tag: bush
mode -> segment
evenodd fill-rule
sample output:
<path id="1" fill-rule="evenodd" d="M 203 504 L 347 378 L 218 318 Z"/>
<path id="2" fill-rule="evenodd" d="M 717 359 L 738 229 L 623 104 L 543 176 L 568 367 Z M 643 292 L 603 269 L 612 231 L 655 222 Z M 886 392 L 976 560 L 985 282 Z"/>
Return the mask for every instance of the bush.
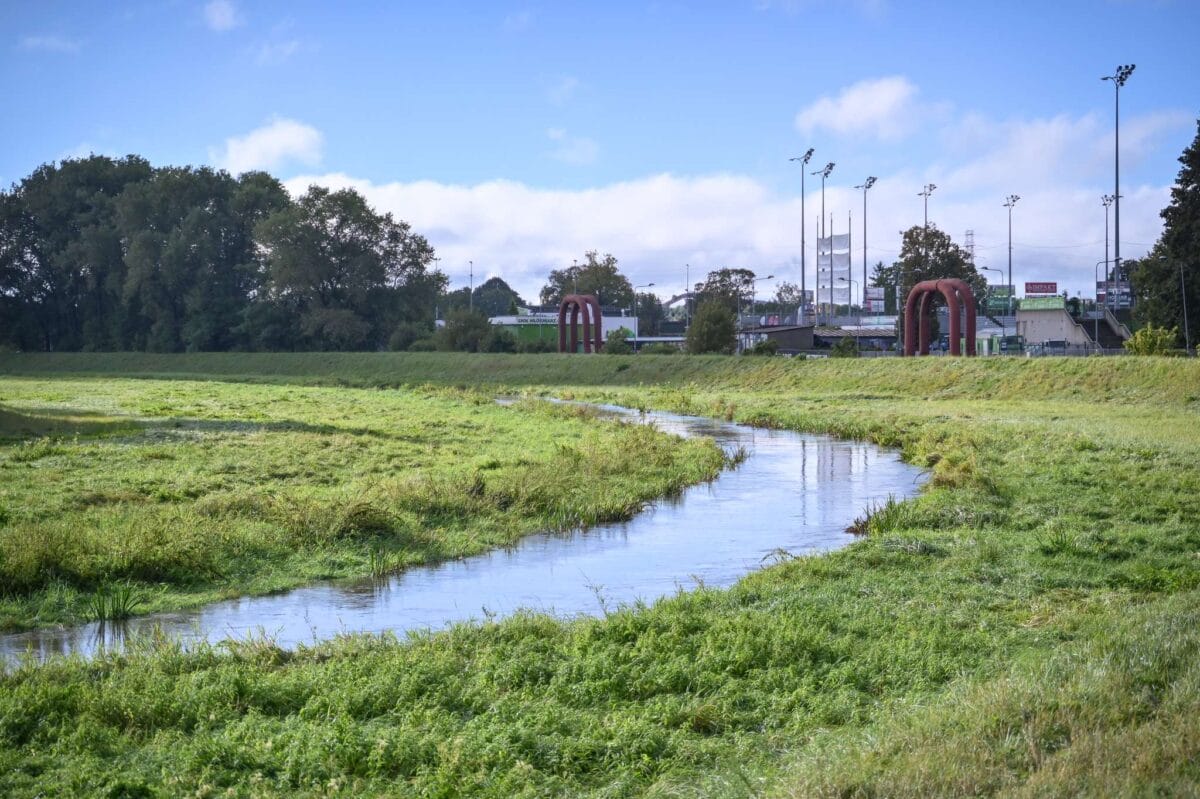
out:
<path id="1" fill-rule="evenodd" d="M 640 353 L 644 354 L 659 355 L 669 355 L 680 354 L 680 349 L 672 344 L 662 343 L 654 343 L 642 347 Z"/>
<path id="2" fill-rule="evenodd" d="M 627 339 L 632 336 L 632 332 L 623 326 L 611 331 L 607 334 L 604 349 L 604 353 L 616 355 L 629 354 L 633 353 L 633 348 Z"/>
<path id="3" fill-rule="evenodd" d="M 410 344 L 408 348 L 408 352 L 432 352 L 437 350 L 436 341 L 431 337 L 419 339 Z"/>
<path id="4" fill-rule="evenodd" d="M 479 344 L 479 351 L 490 353 L 513 353 L 517 351 L 517 340 L 511 331 L 492 325 L 490 330 L 484 335 Z"/>
<path id="5" fill-rule="evenodd" d="M 760 356 L 772 356 L 778 354 L 779 346 L 778 340 L 767 339 L 756 343 L 756 344 L 745 352 L 747 355 Z"/>
<path id="6" fill-rule="evenodd" d="M 518 340 L 516 352 L 520 353 L 548 353 L 557 351 L 557 342 L 549 339 L 540 338 L 532 340 Z"/>
<path id="7" fill-rule="evenodd" d="M 401 322 L 395 329 L 389 338 L 388 349 L 392 351 L 401 351 L 410 349 L 413 343 L 421 339 L 429 338 L 433 332 L 430 326 L 421 323 Z"/>
<path id="8" fill-rule="evenodd" d="M 467 309 L 454 309 L 447 314 L 445 325 L 435 333 L 433 339 L 438 350 L 445 351 L 455 351 L 478 352 L 483 341 L 491 332 L 491 326 L 486 316 L 479 312 Z"/>
<path id="9" fill-rule="evenodd" d="M 858 357 L 859 354 L 855 340 L 850 337 L 843 337 L 831 348 L 830 357 L 838 358 L 851 357 Z"/>
<path id="10" fill-rule="evenodd" d="M 1173 355 L 1179 338 L 1179 327 L 1168 329 L 1151 324 L 1139 330 L 1129 339 L 1123 345 L 1131 354 L 1159 356 Z"/>

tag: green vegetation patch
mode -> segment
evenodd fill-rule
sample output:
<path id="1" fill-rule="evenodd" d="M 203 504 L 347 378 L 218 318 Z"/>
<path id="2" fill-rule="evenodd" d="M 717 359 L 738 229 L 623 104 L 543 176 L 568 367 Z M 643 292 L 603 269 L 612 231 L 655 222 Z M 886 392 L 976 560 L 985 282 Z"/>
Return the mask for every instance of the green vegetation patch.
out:
<path id="1" fill-rule="evenodd" d="M 406 391 L 259 386 L 195 382 L 117 381 L 39 381 L 2 380 L 6 439 L 0 449 L 0 627 L 14 628 L 110 617 L 111 598 L 129 590 L 138 612 L 194 604 L 221 596 L 269 591 L 321 578 L 376 574 L 510 544 L 529 531 L 572 528 L 628 518 L 650 500 L 714 476 L 724 464 L 723 453 L 709 441 L 681 441 L 644 426 L 599 420 L 586 412 L 531 400 L 500 408 L 490 395 L 449 389 Z"/>

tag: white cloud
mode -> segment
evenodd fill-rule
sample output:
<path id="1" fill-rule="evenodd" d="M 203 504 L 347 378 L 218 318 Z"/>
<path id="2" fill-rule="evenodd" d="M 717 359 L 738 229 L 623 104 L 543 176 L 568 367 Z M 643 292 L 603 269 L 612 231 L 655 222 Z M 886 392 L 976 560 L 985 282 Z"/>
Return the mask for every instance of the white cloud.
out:
<path id="1" fill-rule="evenodd" d="M 289 59 L 299 51 L 302 43 L 298 40 L 293 39 L 284 41 L 263 43 L 258 49 L 255 56 L 256 63 L 267 65 L 281 64 Z"/>
<path id="2" fill-rule="evenodd" d="M 80 42 L 64 37 L 55 35 L 30 35 L 22 38 L 19 45 L 21 50 L 60 53 L 77 53 L 80 49 Z"/>
<path id="3" fill-rule="evenodd" d="M 799 283 L 801 198 L 776 192 L 760 181 L 741 175 L 682 176 L 663 174 L 581 190 L 550 190 L 505 180 L 455 186 L 429 181 L 381 184 L 334 173 L 296 178 L 286 183 L 295 194 L 311 184 L 359 189 L 374 206 L 409 222 L 437 248 L 442 267 L 456 284 L 465 284 L 468 259 L 481 271 L 501 276 L 527 297 L 535 297 L 549 272 L 593 249 L 616 254 L 625 273 L 637 283 L 655 282 L 658 294 L 669 297 L 683 289 L 685 263 L 696 281 L 716 267 L 744 267 Z M 943 161 L 924 169 L 882 174 L 869 195 L 868 263 L 893 261 L 897 254 L 901 230 L 922 223 L 921 185 L 930 181 L 939 185 L 929 202 L 929 219 L 961 244 L 966 230 L 974 230 L 979 264 L 1007 269 L 1007 213 L 1002 204 L 1007 193 L 1022 195 L 1013 213 L 1014 281 L 1057 280 L 1061 289 L 1089 293 L 1096 261 L 1104 257 L 1104 212 L 1099 196 L 1112 191 L 1111 128 L 1106 120 L 1084 116 L 1012 121 L 966 119 L 944 129 Z M 1122 186 L 1122 257 L 1142 256 L 1161 231 L 1160 209 L 1169 201 L 1169 186 L 1130 183 Z M 848 210 L 853 212 L 853 269 L 856 282 L 862 270 L 862 193 L 839 181 L 836 173 L 826 189 L 826 206 L 839 233 L 845 231 Z M 1162 114 L 1127 119 L 1122 130 L 1180 131 L 1193 123 L 1187 115 Z M 819 190 L 810 180 L 806 206 L 808 287 L 812 289 Z M 1149 134 L 1122 137 L 1122 161 L 1130 163 L 1162 143 Z M 759 293 L 771 293 L 770 284 L 762 283 Z"/>
<path id="4" fill-rule="evenodd" d="M 222 32 L 230 30 L 241 25 L 243 21 L 239 12 L 232 0 L 211 0 L 203 8 L 204 19 L 209 28 L 218 32 Z"/>
<path id="5" fill-rule="evenodd" d="M 309 166 L 319 165 L 323 149 L 323 136 L 316 128 L 294 120 L 283 118 L 275 118 L 269 123 L 242 136 L 236 136 L 226 139 L 223 149 L 210 148 L 209 157 L 212 162 L 234 174 L 255 170 L 275 170 L 285 164 L 296 162 Z"/>
<path id="6" fill-rule="evenodd" d="M 572 137 L 564 129 L 552 128 L 547 131 L 547 137 L 558 145 L 550 153 L 550 157 L 567 164 L 576 165 L 586 165 L 594 163 L 598 156 L 599 148 L 596 142 L 586 137 Z"/>
<path id="7" fill-rule="evenodd" d="M 553 82 L 549 87 L 546 92 L 548 100 L 555 105 L 564 105 L 572 99 L 580 86 L 580 81 L 576 78 L 572 76 L 562 76 Z"/>
<path id="8" fill-rule="evenodd" d="M 867 134 L 882 139 L 899 138 L 914 129 L 918 115 L 915 99 L 918 92 L 917 87 L 903 76 L 891 76 L 878 79 L 861 81 L 844 89 L 835 97 L 824 96 L 800 111 L 795 117 L 795 126 L 800 132 L 807 133 L 823 128 L 838 134 Z"/>

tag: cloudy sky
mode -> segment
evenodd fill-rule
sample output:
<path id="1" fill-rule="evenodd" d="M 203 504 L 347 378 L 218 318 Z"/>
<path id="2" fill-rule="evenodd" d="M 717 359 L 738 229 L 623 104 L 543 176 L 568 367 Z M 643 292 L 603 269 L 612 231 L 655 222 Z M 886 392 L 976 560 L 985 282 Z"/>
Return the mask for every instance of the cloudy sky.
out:
<path id="1" fill-rule="evenodd" d="M 1200 3 L 1195 0 L 1115 0 L 989 3 L 882 0 L 730 0 L 726 2 L 332 3 L 231 0 L 116 0 L 106 3 L 36 2 L 4 2 L 0 59 L 7 109 L 0 119 L 0 184 L 9 186 L 42 163 L 90 153 L 143 155 L 156 164 L 208 164 L 231 170 L 268 169 L 298 192 L 311 183 L 353 187 L 430 238 L 455 286 L 465 283 L 470 260 L 478 280 L 498 273 L 526 295 L 535 295 L 547 273 L 592 249 L 615 254 L 630 278 L 668 297 L 711 268 L 743 267 L 799 282 L 802 170 L 787 159 L 815 147 L 812 169 L 834 161 L 824 203 L 842 233 L 852 212 L 855 272 L 860 274 L 863 196 L 854 186 L 878 177 L 867 199 L 869 262 L 894 259 L 902 229 L 922 221 L 921 187 L 934 182 L 928 216 L 961 243 L 971 229 L 981 266 L 1007 267 L 1006 194 L 1022 196 L 1013 213 L 1014 280 L 1057 280 L 1062 288 L 1090 295 L 1095 263 L 1104 257 L 1104 194 L 1113 192 L 1113 86 L 1099 79 L 1124 62 L 1138 67 L 1121 94 L 1121 256 L 1137 257 L 1156 239 L 1181 150 L 1194 139 L 1200 108 Z M 821 184 L 810 176 L 806 184 L 809 287 Z"/>

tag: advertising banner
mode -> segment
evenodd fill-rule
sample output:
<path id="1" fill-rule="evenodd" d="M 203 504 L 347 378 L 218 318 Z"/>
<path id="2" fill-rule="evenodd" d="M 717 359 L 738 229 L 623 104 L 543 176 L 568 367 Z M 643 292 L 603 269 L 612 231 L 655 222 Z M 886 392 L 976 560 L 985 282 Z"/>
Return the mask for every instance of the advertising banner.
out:
<path id="1" fill-rule="evenodd" d="M 1025 282 L 1025 292 L 1026 296 L 1047 295 L 1054 295 L 1058 293 L 1057 282 Z"/>
<path id="2" fill-rule="evenodd" d="M 885 289 L 884 287 L 869 286 L 865 288 L 865 300 L 883 300 Z"/>
<path id="3" fill-rule="evenodd" d="M 881 314 L 886 311 L 884 298 L 874 299 L 868 298 L 865 302 L 865 309 L 868 313 L 877 314 Z"/>
<path id="4" fill-rule="evenodd" d="M 1065 308 L 1065 299 L 1059 296 L 1046 296 L 1042 297 L 1025 298 L 1020 300 L 1019 305 L 1020 310 L 1053 310 Z"/>

